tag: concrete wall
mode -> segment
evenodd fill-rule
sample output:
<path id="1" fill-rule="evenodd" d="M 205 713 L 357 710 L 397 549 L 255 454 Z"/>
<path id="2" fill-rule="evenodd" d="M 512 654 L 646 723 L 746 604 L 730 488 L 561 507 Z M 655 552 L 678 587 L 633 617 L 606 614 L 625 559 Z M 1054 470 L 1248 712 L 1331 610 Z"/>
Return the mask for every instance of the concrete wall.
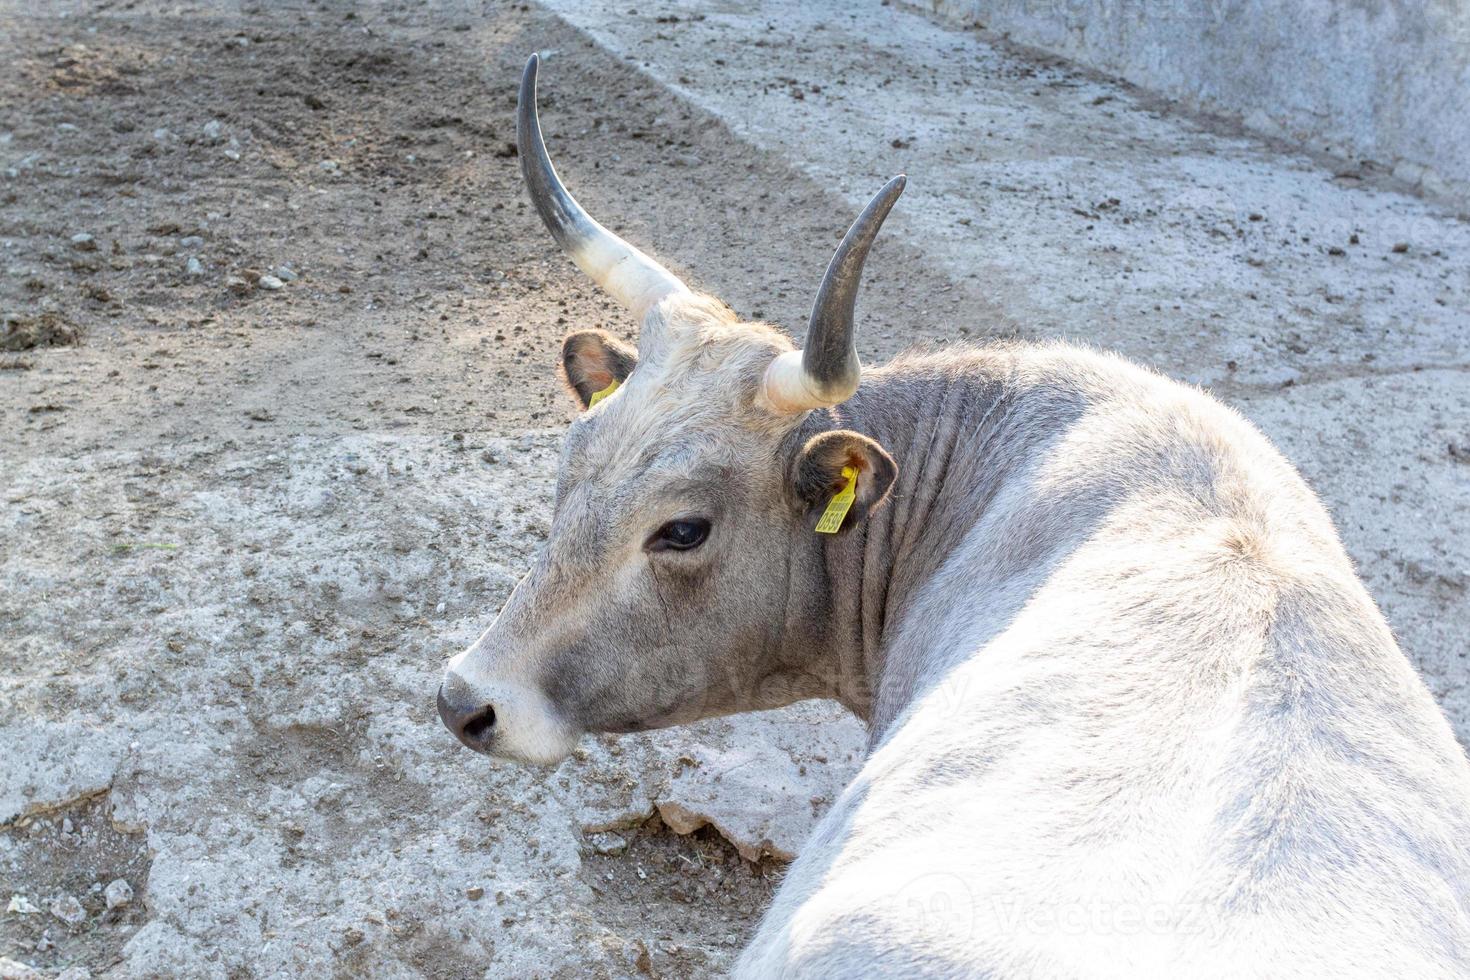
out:
<path id="1" fill-rule="evenodd" d="M 1020 43 L 1045 49 L 1192 105 L 1241 117 L 1251 128 L 1346 156 L 1380 163 L 1427 191 L 1470 205 L 1470 0 L 903 0 L 952 18 L 981 24 Z"/>

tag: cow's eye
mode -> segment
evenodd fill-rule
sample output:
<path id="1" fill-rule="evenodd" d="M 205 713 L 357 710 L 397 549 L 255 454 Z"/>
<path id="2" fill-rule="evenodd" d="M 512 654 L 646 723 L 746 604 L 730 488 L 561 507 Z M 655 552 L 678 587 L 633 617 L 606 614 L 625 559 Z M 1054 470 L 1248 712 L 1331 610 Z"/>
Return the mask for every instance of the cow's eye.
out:
<path id="1" fill-rule="evenodd" d="M 687 518 L 668 522 L 661 527 L 650 540 L 648 546 L 650 550 L 689 550 L 697 547 L 705 541 L 710 529 L 710 522 L 702 518 Z"/>

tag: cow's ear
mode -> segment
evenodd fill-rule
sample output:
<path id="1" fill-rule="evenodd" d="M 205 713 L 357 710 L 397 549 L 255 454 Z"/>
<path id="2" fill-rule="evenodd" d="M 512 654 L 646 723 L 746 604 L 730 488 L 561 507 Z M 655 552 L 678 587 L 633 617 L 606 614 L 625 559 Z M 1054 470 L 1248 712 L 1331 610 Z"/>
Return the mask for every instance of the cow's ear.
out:
<path id="1" fill-rule="evenodd" d="M 855 477 L 853 498 L 835 533 L 841 533 L 857 525 L 875 508 L 884 502 L 897 475 L 897 465 L 885 449 L 873 439 L 850 430 L 832 430 L 815 435 L 800 450 L 791 469 L 791 481 L 796 498 L 809 514 L 816 513 L 818 522 L 826 515 L 833 500 L 847 486 L 848 478 L 844 471 L 850 468 Z"/>
<path id="2" fill-rule="evenodd" d="M 570 333 L 563 342 L 561 370 L 564 381 L 583 409 L 588 408 L 595 393 L 604 391 L 615 383 L 620 385 L 633 370 L 637 362 L 635 349 L 602 330 L 591 329 Z"/>

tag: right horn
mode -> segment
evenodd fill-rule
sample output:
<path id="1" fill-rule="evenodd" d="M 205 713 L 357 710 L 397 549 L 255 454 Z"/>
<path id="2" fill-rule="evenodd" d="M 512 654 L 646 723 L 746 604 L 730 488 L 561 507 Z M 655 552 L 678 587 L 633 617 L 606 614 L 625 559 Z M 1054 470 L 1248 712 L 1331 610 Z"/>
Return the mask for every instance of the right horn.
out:
<path id="1" fill-rule="evenodd" d="M 857 390 L 861 369 L 856 349 L 854 330 L 854 308 L 864 262 L 870 248 L 889 211 L 903 190 L 907 179 L 900 174 L 891 179 L 867 205 L 844 236 L 828 267 L 811 312 L 804 350 L 784 353 L 773 361 L 764 375 L 763 388 L 766 400 L 778 411 L 794 413 L 841 404 Z"/>
<path id="2" fill-rule="evenodd" d="M 602 226 L 587 213 L 561 183 L 545 149 L 536 108 L 536 86 L 539 57 L 533 53 L 526 63 L 519 92 L 517 119 L 517 143 L 522 173 L 533 203 L 554 238 L 584 273 L 641 319 L 661 300 L 672 293 L 689 291 L 682 281 L 654 260 Z"/>

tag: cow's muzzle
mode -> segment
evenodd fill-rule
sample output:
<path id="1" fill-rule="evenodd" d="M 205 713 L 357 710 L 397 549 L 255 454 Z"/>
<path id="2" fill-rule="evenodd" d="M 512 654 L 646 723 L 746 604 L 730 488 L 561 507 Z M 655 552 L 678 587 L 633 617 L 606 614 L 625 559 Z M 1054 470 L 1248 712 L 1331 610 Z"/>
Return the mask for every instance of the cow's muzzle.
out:
<path id="1" fill-rule="evenodd" d="M 437 698 L 438 712 L 444 724 L 459 741 L 470 749 L 487 754 L 495 737 L 496 712 L 493 704 L 484 703 L 470 686 L 461 682 L 458 678 L 450 677 L 440 686 Z"/>
<path id="2" fill-rule="evenodd" d="M 483 669 L 478 658 L 468 651 L 450 661 L 437 694 L 438 712 L 444 724 L 461 743 L 474 751 L 497 758 L 547 765 L 559 763 L 574 747 L 582 731 L 552 705 L 538 687 Z"/>

